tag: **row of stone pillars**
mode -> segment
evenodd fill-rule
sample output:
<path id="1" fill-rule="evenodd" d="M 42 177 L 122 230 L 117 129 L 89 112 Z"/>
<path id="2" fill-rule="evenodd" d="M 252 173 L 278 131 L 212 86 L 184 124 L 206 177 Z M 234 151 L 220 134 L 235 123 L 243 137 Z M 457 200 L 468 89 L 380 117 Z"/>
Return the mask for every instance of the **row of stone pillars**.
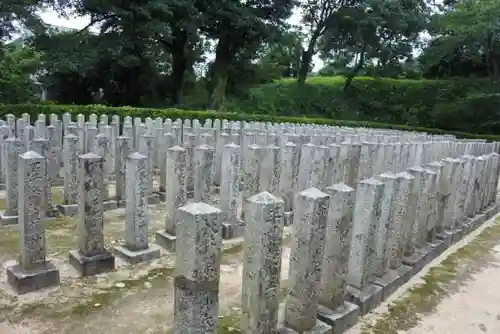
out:
<path id="1" fill-rule="evenodd" d="M 498 185 L 499 154 L 492 154 L 476 157 L 464 156 L 459 159 L 447 159 L 398 173 L 385 173 L 359 182 L 356 189 L 342 183 L 327 187 L 324 192 L 316 188 L 309 188 L 298 193 L 295 199 L 293 222 L 294 231 L 283 323 L 278 324 L 282 241 L 284 222 L 284 200 L 268 192 L 262 192 L 244 200 L 244 260 L 242 288 L 242 330 L 246 333 L 273 333 L 280 327 L 282 332 L 292 333 L 342 331 L 405 282 L 425 264 L 486 219 L 483 213 L 479 219 L 475 215 L 489 208 L 496 210 L 496 193 Z M 176 208 L 175 231 L 177 239 L 175 277 L 175 332 L 215 332 L 217 327 L 223 211 L 199 199 Z M 46 195 L 46 159 L 37 153 L 30 151 L 19 155 L 19 223 L 21 234 L 21 255 L 17 264 L 7 269 L 8 281 L 21 293 L 57 284 L 60 280 L 57 268 L 47 260 L 44 227 Z M 104 159 L 93 152 L 78 156 L 78 221 L 79 247 L 69 253 L 69 262 L 84 276 L 114 270 L 114 255 L 105 248 L 103 234 L 104 198 Z M 148 260 L 159 256 L 159 247 L 148 243 L 149 210 L 148 205 L 148 157 L 134 151 L 125 159 L 126 219 L 125 243 L 113 250 L 133 262 Z"/>

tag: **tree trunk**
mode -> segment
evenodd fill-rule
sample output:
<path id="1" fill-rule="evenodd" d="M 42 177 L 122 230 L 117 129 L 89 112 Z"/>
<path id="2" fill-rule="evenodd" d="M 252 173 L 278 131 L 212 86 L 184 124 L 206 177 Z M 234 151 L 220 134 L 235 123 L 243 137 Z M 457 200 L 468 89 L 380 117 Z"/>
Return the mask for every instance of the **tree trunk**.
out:
<path id="1" fill-rule="evenodd" d="M 184 90 L 185 74 L 187 67 L 187 56 L 188 36 L 186 30 L 179 30 L 174 33 L 174 37 L 172 43 L 172 50 L 171 54 L 172 58 L 172 72 L 171 76 L 172 84 L 171 96 L 173 104 L 177 105 L 184 103 Z"/>
<path id="2" fill-rule="evenodd" d="M 303 85 L 307 77 L 312 59 L 315 53 L 315 49 L 317 41 L 320 36 L 322 32 L 322 27 L 317 27 L 311 38 L 308 45 L 307 50 L 302 50 L 302 59 L 299 70 L 297 82 L 299 85 Z"/>
<path id="3" fill-rule="evenodd" d="M 297 84 L 301 85 L 305 84 L 306 79 L 309 72 L 310 65 L 312 60 L 313 53 L 311 48 L 307 48 L 309 49 L 303 51 L 302 55 L 302 59 L 298 75 Z"/>
<path id="4" fill-rule="evenodd" d="M 210 98 L 209 108 L 216 110 L 220 108 L 224 99 L 225 95 L 228 74 L 231 63 L 235 52 L 230 43 L 225 37 L 221 36 L 217 45 L 216 51 L 216 55 L 214 63 L 214 68 L 212 82 L 213 82 L 213 86 Z"/>
<path id="5" fill-rule="evenodd" d="M 343 89 L 343 92 L 346 93 L 351 85 L 353 81 L 353 80 L 359 71 L 363 68 L 365 60 L 365 56 L 366 44 L 363 44 L 361 51 L 360 50 L 359 60 L 353 70 L 345 77 L 345 81 Z"/>

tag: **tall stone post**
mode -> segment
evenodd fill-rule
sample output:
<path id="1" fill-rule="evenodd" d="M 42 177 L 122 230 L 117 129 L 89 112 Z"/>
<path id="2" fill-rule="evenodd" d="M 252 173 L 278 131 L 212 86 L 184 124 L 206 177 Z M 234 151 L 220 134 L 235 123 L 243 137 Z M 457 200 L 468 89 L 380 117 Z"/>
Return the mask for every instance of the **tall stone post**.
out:
<path id="1" fill-rule="evenodd" d="M 147 185 L 147 157 L 136 152 L 128 156 L 126 162 L 126 190 L 127 194 L 126 209 L 126 219 L 125 244 L 115 247 L 115 251 L 129 262 L 133 264 L 146 261 L 160 257 L 160 248 L 156 245 L 148 243 L 148 231 L 150 219 L 148 204 Z"/>
<path id="2" fill-rule="evenodd" d="M 240 146 L 233 143 L 225 145 L 221 156 L 221 178 L 220 193 L 219 208 L 221 209 L 222 213 L 223 238 L 226 239 L 242 236 L 243 232 L 244 225 L 240 219 L 239 212 L 239 207 L 241 196 L 241 151 Z"/>
<path id="3" fill-rule="evenodd" d="M 281 264 L 281 245 L 283 229 L 283 201 L 277 198 L 268 192 L 263 192 L 247 199 L 245 219 L 244 256 L 242 292 L 242 314 L 241 321 L 242 333 L 252 334 L 257 333 L 277 333 Z"/>
<path id="4" fill-rule="evenodd" d="M 215 151 L 213 147 L 204 144 L 194 148 L 193 170 L 194 174 L 194 201 L 199 202 L 203 202 L 207 204 L 212 204 L 212 197 L 211 188 L 213 184 L 214 160 Z"/>
<path id="5" fill-rule="evenodd" d="M 79 249 L 70 251 L 69 256 L 69 263 L 76 268 L 79 273 L 83 276 L 89 276 L 114 270 L 115 264 L 115 259 L 113 255 L 107 251 L 104 244 L 103 227 L 103 221 L 104 209 L 103 200 L 104 174 L 104 159 L 94 153 L 89 153 L 79 156 L 79 169 L 78 174 L 79 182 L 78 215 Z"/>
<path id="6" fill-rule="evenodd" d="M 176 263 L 174 273 L 174 333 L 216 333 L 218 322 L 219 287 L 222 238 L 220 216 L 220 210 L 204 203 L 193 203 L 179 208 L 179 218 L 182 223 L 178 226 L 177 233 L 179 240 L 176 251 Z"/>
<path id="7" fill-rule="evenodd" d="M 348 299 L 359 306 L 361 315 L 365 314 L 381 301 L 382 295 L 382 288 L 370 283 L 375 278 L 371 270 L 373 267 L 372 262 L 375 249 L 375 235 L 376 228 L 380 222 L 380 217 L 382 209 L 382 201 L 384 190 L 384 183 L 373 178 L 359 182 L 356 194 L 352 232 L 351 251 L 350 257 L 348 263 L 348 268 L 347 283 L 349 284 L 348 291 Z"/>
<path id="8" fill-rule="evenodd" d="M 186 205 L 187 201 L 187 169 L 186 169 L 188 161 L 187 150 L 179 146 L 175 146 L 168 149 L 166 157 L 166 182 L 168 186 L 165 193 L 165 210 L 166 214 L 165 223 L 165 229 L 156 232 L 155 237 L 156 242 L 165 248 L 171 251 L 175 251 L 176 237 L 176 228 L 178 220 L 178 209 L 182 206 Z"/>
<path id="9" fill-rule="evenodd" d="M 285 328 L 301 333 L 307 332 L 320 333 L 330 333 L 332 327 L 317 319 L 317 310 L 321 279 L 321 266 L 323 261 L 330 196 L 315 188 L 310 188 L 298 193 L 294 219 L 295 235 L 290 257 L 289 280 L 289 289 L 285 309 Z"/>
<path id="10" fill-rule="evenodd" d="M 126 202 L 126 162 L 127 158 L 131 152 L 131 138 L 123 136 L 116 137 L 115 156 L 115 182 L 116 186 L 115 187 L 116 201 L 118 206 L 124 206 Z"/>
<path id="11" fill-rule="evenodd" d="M 278 195 L 280 171 L 281 167 L 280 162 L 280 148 L 272 144 L 271 144 L 264 147 L 264 149 L 261 167 L 260 184 L 260 190 L 269 192 L 274 195 Z"/>
<path id="12" fill-rule="evenodd" d="M 331 196 L 329 208 L 324 256 L 322 266 L 322 270 L 318 310 L 318 318 L 333 327 L 334 333 L 341 333 L 356 323 L 359 315 L 359 310 L 358 306 L 345 300 L 347 284 L 346 282 L 352 234 L 352 223 L 354 204 L 354 189 L 344 184 L 337 184 L 326 188 L 326 192 Z"/>
<path id="13" fill-rule="evenodd" d="M 18 181 L 18 171 L 19 167 L 18 162 L 20 154 L 24 153 L 24 143 L 22 140 L 12 137 L 5 140 L 5 145 L 7 161 L 6 166 L 6 199 L 5 197 L 6 210 L 0 214 L 0 220 L 3 225 L 17 224 L 18 220 Z"/>
<path id="14" fill-rule="evenodd" d="M 29 151 L 19 156 L 19 219 L 20 241 L 20 256 L 17 264 L 7 268 L 7 277 L 8 281 L 18 293 L 25 293 L 52 286 L 59 284 L 59 271 L 52 263 L 46 260 L 46 247 L 44 215 L 43 208 L 44 200 L 43 196 L 44 192 L 44 179 L 46 176 L 46 163 L 45 158 L 33 151 Z"/>
<path id="15" fill-rule="evenodd" d="M 78 137 L 72 134 L 64 136 L 63 156 L 64 164 L 64 203 L 58 206 L 60 212 L 65 216 L 75 216 L 78 211 L 79 186 L 78 177 L 78 158 L 82 152 L 79 149 Z"/>
<path id="16" fill-rule="evenodd" d="M 154 141 L 154 136 L 148 134 L 140 135 L 139 141 L 139 145 L 138 143 L 139 148 L 138 152 L 148 157 L 149 158 L 147 171 L 148 175 L 147 190 L 150 204 L 159 204 L 159 195 L 153 192 L 153 163 Z"/>

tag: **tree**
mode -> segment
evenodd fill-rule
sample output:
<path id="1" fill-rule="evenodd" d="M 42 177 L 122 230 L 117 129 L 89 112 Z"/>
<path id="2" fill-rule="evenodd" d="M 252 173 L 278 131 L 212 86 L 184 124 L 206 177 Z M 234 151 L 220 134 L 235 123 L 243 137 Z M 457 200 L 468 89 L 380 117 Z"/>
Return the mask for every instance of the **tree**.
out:
<path id="1" fill-rule="evenodd" d="M 39 63 L 39 55 L 31 49 L 16 45 L 8 45 L 0 50 L 0 103 L 23 103 L 37 99 L 36 94 L 41 92 L 36 84 L 33 75 L 37 70 Z"/>
<path id="2" fill-rule="evenodd" d="M 304 24 L 308 40 L 307 45 L 302 51 L 301 60 L 301 64 L 297 80 L 298 84 L 304 84 L 307 76 L 310 71 L 313 57 L 319 50 L 317 47 L 318 42 L 328 31 L 331 27 L 335 25 L 335 21 L 339 18 L 339 12 L 344 9 L 352 7 L 361 4 L 362 0 L 305 0 L 301 2 L 300 8 L 302 16 L 302 23 Z"/>
<path id="3" fill-rule="evenodd" d="M 293 5 L 293 0 L 249 0 L 243 1 L 219 0 L 215 2 L 210 1 L 202 11 L 205 16 L 203 31 L 211 38 L 217 40 L 217 44 L 215 48 L 215 58 L 213 66 L 212 85 L 209 107 L 213 109 L 218 109 L 222 102 L 226 91 L 226 87 L 231 64 L 235 58 L 242 50 L 247 49 L 257 50 L 262 43 L 271 40 L 276 37 L 284 26 L 284 21 L 290 16 Z"/>
<path id="4" fill-rule="evenodd" d="M 453 1 L 443 14 L 435 15 L 435 31 L 436 36 L 424 53 L 423 61 L 428 69 L 435 65 L 448 66 L 453 63 L 462 62 L 465 66 L 474 67 L 479 66 L 484 61 L 489 77 L 495 82 L 500 81 L 500 2 L 493 0 L 461 0 Z"/>
<path id="5" fill-rule="evenodd" d="M 424 0 L 369 0 L 355 6 L 342 8 L 337 12 L 336 19 L 330 22 L 327 26 L 321 42 L 323 53 L 338 55 L 342 54 L 346 57 L 353 59 L 351 69 L 345 76 L 344 92 L 348 90 L 354 78 L 369 60 L 375 60 L 382 67 L 400 67 L 402 62 L 412 56 L 413 49 L 418 41 L 419 34 L 426 28 L 430 12 L 429 8 Z"/>

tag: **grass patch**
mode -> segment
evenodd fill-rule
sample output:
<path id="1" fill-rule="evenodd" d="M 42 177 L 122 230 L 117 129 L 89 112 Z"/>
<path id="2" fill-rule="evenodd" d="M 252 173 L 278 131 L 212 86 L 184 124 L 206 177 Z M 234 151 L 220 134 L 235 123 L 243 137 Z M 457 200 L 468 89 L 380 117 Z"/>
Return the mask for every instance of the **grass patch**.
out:
<path id="1" fill-rule="evenodd" d="M 423 277 L 424 283 L 411 288 L 404 297 L 390 305 L 386 314 L 383 315 L 372 324 L 366 324 L 362 329 L 362 334 L 397 334 L 403 330 L 408 330 L 417 325 L 422 315 L 432 313 L 441 300 L 450 293 L 456 290 L 463 282 L 468 277 L 482 266 L 492 260 L 491 250 L 496 245 L 500 239 L 500 224 L 498 218 L 495 224 L 487 228 L 472 241 L 452 254 L 438 266 L 430 269 L 428 273 Z"/>

